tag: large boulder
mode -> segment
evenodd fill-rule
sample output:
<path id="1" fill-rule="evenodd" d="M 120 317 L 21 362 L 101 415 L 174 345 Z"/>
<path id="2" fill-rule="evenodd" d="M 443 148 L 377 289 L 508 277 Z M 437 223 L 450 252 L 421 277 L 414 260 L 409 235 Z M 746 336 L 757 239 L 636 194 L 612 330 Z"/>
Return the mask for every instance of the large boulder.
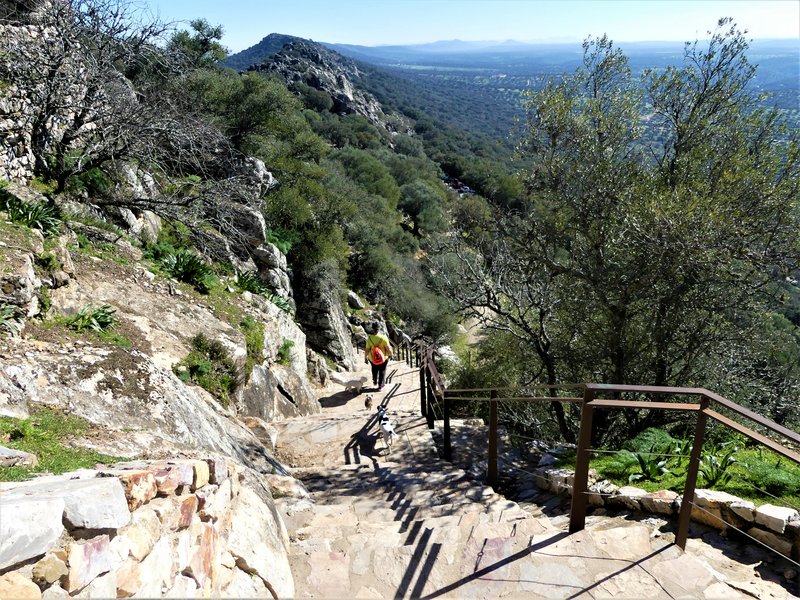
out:
<path id="1" fill-rule="evenodd" d="M 354 350 L 350 335 L 350 328 L 340 299 L 338 273 L 335 263 L 329 262 L 321 264 L 305 277 L 303 282 L 296 291 L 296 297 L 298 304 L 298 317 L 304 327 L 309 344 L 317 350 L 333 359 L 350 372 L 355 369 Z"/>
<path id="2" fill-rule="evenodd" d="M 276 246 L 270 243 L 264 243 L 255 248 L 252 252 L 252 259 L 256 267 L 259 277 L 263 281 L 279 296 L 285 299 L 294 307 L 293 292 L 286 257 Z"/>
<path id="3" fill-rule="evenodd" d="M 37 293 L 42 283 L 35 273 L 32 254 L 24 254 L 11 252 L 7 247 L 0 247 L 0 301 L 0 305 L 8 305 L 16 307 L 18 315 L 24 317 L 32 317 L 39 312 Z"/>

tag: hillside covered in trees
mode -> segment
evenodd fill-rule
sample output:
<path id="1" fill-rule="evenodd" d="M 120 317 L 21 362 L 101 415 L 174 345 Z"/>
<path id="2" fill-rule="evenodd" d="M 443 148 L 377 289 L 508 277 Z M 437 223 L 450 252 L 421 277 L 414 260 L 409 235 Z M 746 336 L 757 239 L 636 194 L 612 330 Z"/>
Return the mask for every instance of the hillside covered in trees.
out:
<path id="1" fill-rule="evenodd" d="M 161 257 L 185 250 L 198 258 L 211 276 L 252 274 L 252 238 L 262 235 L 287 257 L 293 297 L 284 297 L 270 280 L 253 283 L 283 299 L 301 324 L 312 328 L 311 316 L 323 291 L 343 296 L 353 288 L 411 333 L 440 343 L 459 342 L 457 323 L 467 316 L 482 324 L 484 336 L 452 376 L 465 384 L 596 382 L 705 386 L 752 407 L 780 423 L 796 427 L 800 377 L 799 148 L 784 109 L 773 110 L 758 99 L 746 37 L 730 21 L 722 20 L 709 41 L 688 45 L 679 65 L 633 73 L 628 57 L 605 36 L 586 41 L 578 70 L 543 78 L 536 87 L 513 93 L 523 115 L 515 134 L 500 138 L 488 127 L 467 127 L 464 120 L 481 120 L 469 107 L 456 116 L 433 86 L 349 59 L 319 44 L 286 36 L 269 36 L 257 49 L 237 55 L 226 68 L 220 28 L 199 18 L 186 32 L 138 18 L 131 6 L 111 0 L 72 0 L 51 3 L 40 13 L 17 12 L 9 19 L 47 28 L 48 37 L 0 41 L 0 90 L 21 99 L 31 161 L 4 177 L 28 180 L 49 197 L 46 214 L 55 219 L 76 203 L 101 220 L 118 224 L 120 209 L 153 212 L 168 224 L 166 237 L 145 245 L 144 251 Z M 573 435 L 576 415 L 550 408 L 521 418 L 540 435 Z M 604 424 L 610 437 L 663 425 L 654 414 Z M 487 114 L 501 103 L 493 94 L 481 96 Z M 13 129 L 2 131 L 6 147 L 14 146 Z M 235 247 L 220 238 L 242 240 Z"/>

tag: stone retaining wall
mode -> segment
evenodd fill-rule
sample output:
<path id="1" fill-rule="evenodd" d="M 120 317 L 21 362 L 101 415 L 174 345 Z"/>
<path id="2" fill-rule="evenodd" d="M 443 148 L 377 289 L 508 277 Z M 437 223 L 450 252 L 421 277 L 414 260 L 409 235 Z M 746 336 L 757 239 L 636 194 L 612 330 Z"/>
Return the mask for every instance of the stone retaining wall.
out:
<path id="1" fill-rule="evenodd" d="M 47 476 L 26 482 L 0 484 L 0 598 L 70 598 L 157 597 L 187 598 L 204 597 L 293 597 L 294 586 L 287 556 L 288 537 L 282 521 L 275 510 L 270 492 L 253 472 L 216 457 L 202 460 L 182 459 L 167 461 L 121 463 L 109 468 L 82 470 L 58 476 Z"/>
<path id="2" fill-rule="evenodd" d="M 723 531 L 732 526 L 739 529 L 782 554 L 796 560 L 800 559 L 800 515 L 796 509 L 766 504 L 757 507 L 753 503 L 720 491 L 697 489 L 691 515 L 692 520 L 714 527 Z M 597 481 L 597 473 L 590 469 L 588 499 L 589 506 L 629 510 L 666 515 L 678 515 L 683 497 L 669 489 L 651 493 L 632 486 L 619 487 L 606 480 Z M 572 495 L 574 471 L 548 466 L 536 468 L 534 481 L 537 487 L 562 495 Z"/>

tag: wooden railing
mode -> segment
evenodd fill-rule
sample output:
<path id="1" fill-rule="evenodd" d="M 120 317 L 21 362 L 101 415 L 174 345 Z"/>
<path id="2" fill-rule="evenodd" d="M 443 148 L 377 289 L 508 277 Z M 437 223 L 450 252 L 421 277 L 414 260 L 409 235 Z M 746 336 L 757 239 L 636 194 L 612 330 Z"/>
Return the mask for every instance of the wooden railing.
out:
<path id="1" fill-rule="evenodd" d="M 450 408 L 452 403 L 464 401 L 489 402 L 487 481 L 494 487 L 498 481 L 498 404 L 507 401 L 577 403 L 581 405 L 581 419 L 578 439 L 569 528 L 570 534 L 585 528 L 591 448 L 594 411 L 619 409 L 680 411 L 687 413 L 696 413 L 694 439 L 688 465 L 676 536 L 676 545 L 685 549 L 707 423 L 711 419 L 800 465 L 800 454 L 774 439 L 783 437 L 796 447 L 800 447 L 800 435 L 756 413 L 704 388 L 691 388 L 600 384 L 592 383 L 557 385 L 526 386 L 527 390 L 546 390 L 552 395 L 532 396 L 511 396 L 515 388 L 447 389 L 435 364 L 432 348 L 419 345 L 416 350 L 416 360 L 420 370 L 421 414 L 426 417 L 429 428 L 433 428 L 436 415 L 443 419 L 443 455 L 446 460 L 452 461 L 450 426 Z M 723 410 L 753 422 L 767 431 L 768 435 L 761 434 L 718 411 Z M 619 394 L 634 394 L 659 397 L 660 401 L 619 399 Z M 552 394 L 555 390 L 581 394 L 564 397 Z M 676 396 L 694 400 L 690 402 L 668 401 Z"/>

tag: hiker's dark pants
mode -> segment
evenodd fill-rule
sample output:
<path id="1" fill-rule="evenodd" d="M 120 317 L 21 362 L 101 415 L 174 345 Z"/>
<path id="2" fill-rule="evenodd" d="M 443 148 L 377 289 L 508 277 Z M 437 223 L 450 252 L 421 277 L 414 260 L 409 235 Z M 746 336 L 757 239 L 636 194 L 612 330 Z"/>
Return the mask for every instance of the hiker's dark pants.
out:
<path id="1" fill-rule="evenodd" d="M 381 388 L 384 384 L 386 371 L 388 363 L 388 359 L 378 366 L 370 361 L 372 373 L 373 384 L 377 384 Z"/>

